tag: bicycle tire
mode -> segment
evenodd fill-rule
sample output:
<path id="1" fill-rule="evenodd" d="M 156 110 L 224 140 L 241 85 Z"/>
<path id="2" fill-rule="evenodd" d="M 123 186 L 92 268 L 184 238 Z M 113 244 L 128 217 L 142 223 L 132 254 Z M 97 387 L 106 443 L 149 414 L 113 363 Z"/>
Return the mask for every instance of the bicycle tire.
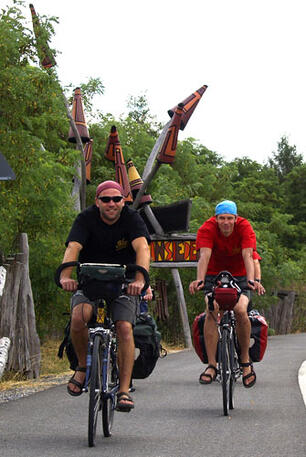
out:
<path id="1" fill-rule="evenodd" d="M 115 354 L 113 351 L 114 349 L 109 347 L 106 351 L 107 351 L 106 357 L 105 368 L 106 368 L 105 379 L 103 383 L 102 406 L 102 422 L 103 432 L 105 437 L 110 437 L 112 429 L 114 416 L 115 402 L 114 396 L 115 394 L 114 389 L 117 384 L 118 377 L 117 373 L 116 358 Z M 112 395 L 109 394 L 112 392 Z"/>
<path id="2" fill-rule="evenodd" d="M 102 346 L 102 339 L 100 335 L 95 335 L 93 346 L 92 361 L 90 378 L 89 389 L 89 405 L 88 428 L 88 446 L 92 448 L 95 444 L 96 433 L 98 414 L 101 409 L 102 378 L 101 376 Z"/>
<path id="3" fill-rule="evenodd" d="M 229 408 L 230 386 L 230 372 L 229 349 L 229 335 L 227 329 L 222 330 L 221 353 L 221 380 L 222 384 L 223 404 L 223 412 L 226 417 L 228 414 Z"/>
<path id="4" fill-rule="evenodd" d="M 234 390 L 236 382 L 236 374 L 237 366 L 239 369 L 238 359 L 235 348 L 233 337 L 233 334 L 232 337 L 229 337 L 229 350 L 230 370 L 230 374 L 229 395 L 229 408 L 230 410 L 234 409 Z"/>

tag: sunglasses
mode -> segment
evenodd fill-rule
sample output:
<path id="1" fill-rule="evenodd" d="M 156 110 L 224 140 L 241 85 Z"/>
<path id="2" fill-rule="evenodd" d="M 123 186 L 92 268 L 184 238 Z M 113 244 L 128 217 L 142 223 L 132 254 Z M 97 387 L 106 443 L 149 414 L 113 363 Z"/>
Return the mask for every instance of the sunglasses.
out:
<path id="1" fill-rule="evenodd" d="M 108 202 L 113 201 L 115 203 L 119 203 L 123 198 L 123 196 L 113 196 L 115 197 L 107 196 L 103 196 L 99 197 L 96 197 L 104 203 L 110 203 Z"/>

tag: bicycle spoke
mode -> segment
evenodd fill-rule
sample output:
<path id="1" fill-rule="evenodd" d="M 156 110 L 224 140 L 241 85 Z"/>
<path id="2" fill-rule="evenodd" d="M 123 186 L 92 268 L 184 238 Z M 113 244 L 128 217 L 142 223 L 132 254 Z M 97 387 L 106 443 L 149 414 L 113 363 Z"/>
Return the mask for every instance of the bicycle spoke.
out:
<path id="1" fill-rule="evenodd" d="M 223 328 L 222 332 L 221 353 L 221 379 L 222 383 L 223 403 L 223 411 L 225 416 L 228 416 L 229 403 L 230 371 L 229 359 L 228 336 L 228 330 Z"/>
<path id="2" fill-rule="evenodd" d="M 115 396 L 117 391 L 118 385 L 118 373 L 116 364 L 116 360 L 115 347 L 106 349 L 106 358 L 104 367 L 102 368 L 106 370 L 104 378 L 103 386 L 102 405 L 102 424 L 103 428 L 104 436 L 107 437 L 111 436 L 111 433 L 113 422 L 115 406 Z"/>
<path id="3" fill-rule="evenodd" d="M 88 444 L 90 448 L 95 445 L 96 430 L 97 424 L 98 413 L 101 408 L 101 398 L 102 388 L 101 371 L 102 349 L 102 340 L 100 335 L 96 335 L 94 340 L 91 371 L 90 382 L 89 389 L 90 387 L 89 398 L 89 407 L 88 430 Z"/>

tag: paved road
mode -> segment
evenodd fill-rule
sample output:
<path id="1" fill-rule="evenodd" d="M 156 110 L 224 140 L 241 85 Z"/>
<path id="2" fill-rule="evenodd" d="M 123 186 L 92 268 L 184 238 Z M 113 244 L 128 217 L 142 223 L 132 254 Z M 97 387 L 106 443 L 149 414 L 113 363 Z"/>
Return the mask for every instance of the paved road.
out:
<path id="1" fill-rule="evenodd" d="M 269 339 L 268 349 L 264 360 L 255 366 L 258 378 L 256 386 L 248 390 L 239 382 L 235 390 L 236 406 L 230 417 L 223 417 L 222 409 L 221 386 L 216 383 L 204 387 L 196 381 L 203 366 L 192 350 L 169 355 L 160 361 L 156 369 L 149 379 L 135 382 L 137 390 L 134 394 L 136 409 L 128 414 L 116 413 L 112 438 L 105 438 L 99 435 L 96 448 L 88 449 L 87 444 L 87 408 L 88 396 L 84 394 L 79 398 L 69 397 L 63 385 L 22 399 L 0 404 L 0 456 L 5 457 L 81 457 L 85 456 L 130 457 L 198 457 L 207 456 L 248 457 L 306 457 L 306 409 L 298 385 L 298 370 L 306 355 L 306 333 L 296 335 L 276 336 Z"/>

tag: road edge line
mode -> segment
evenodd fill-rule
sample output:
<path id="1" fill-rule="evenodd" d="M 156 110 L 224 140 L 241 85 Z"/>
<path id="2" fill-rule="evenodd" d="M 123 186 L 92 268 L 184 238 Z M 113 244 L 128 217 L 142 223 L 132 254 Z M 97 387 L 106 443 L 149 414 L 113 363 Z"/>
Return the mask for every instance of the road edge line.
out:
<path id="1" fill-rule="evenodd" d="M 301 392 L 304 401 L 305 407 L 306 405 L 306 360 L 305 360 L 300 367 L 298 373 L 298 381 Z"/>

